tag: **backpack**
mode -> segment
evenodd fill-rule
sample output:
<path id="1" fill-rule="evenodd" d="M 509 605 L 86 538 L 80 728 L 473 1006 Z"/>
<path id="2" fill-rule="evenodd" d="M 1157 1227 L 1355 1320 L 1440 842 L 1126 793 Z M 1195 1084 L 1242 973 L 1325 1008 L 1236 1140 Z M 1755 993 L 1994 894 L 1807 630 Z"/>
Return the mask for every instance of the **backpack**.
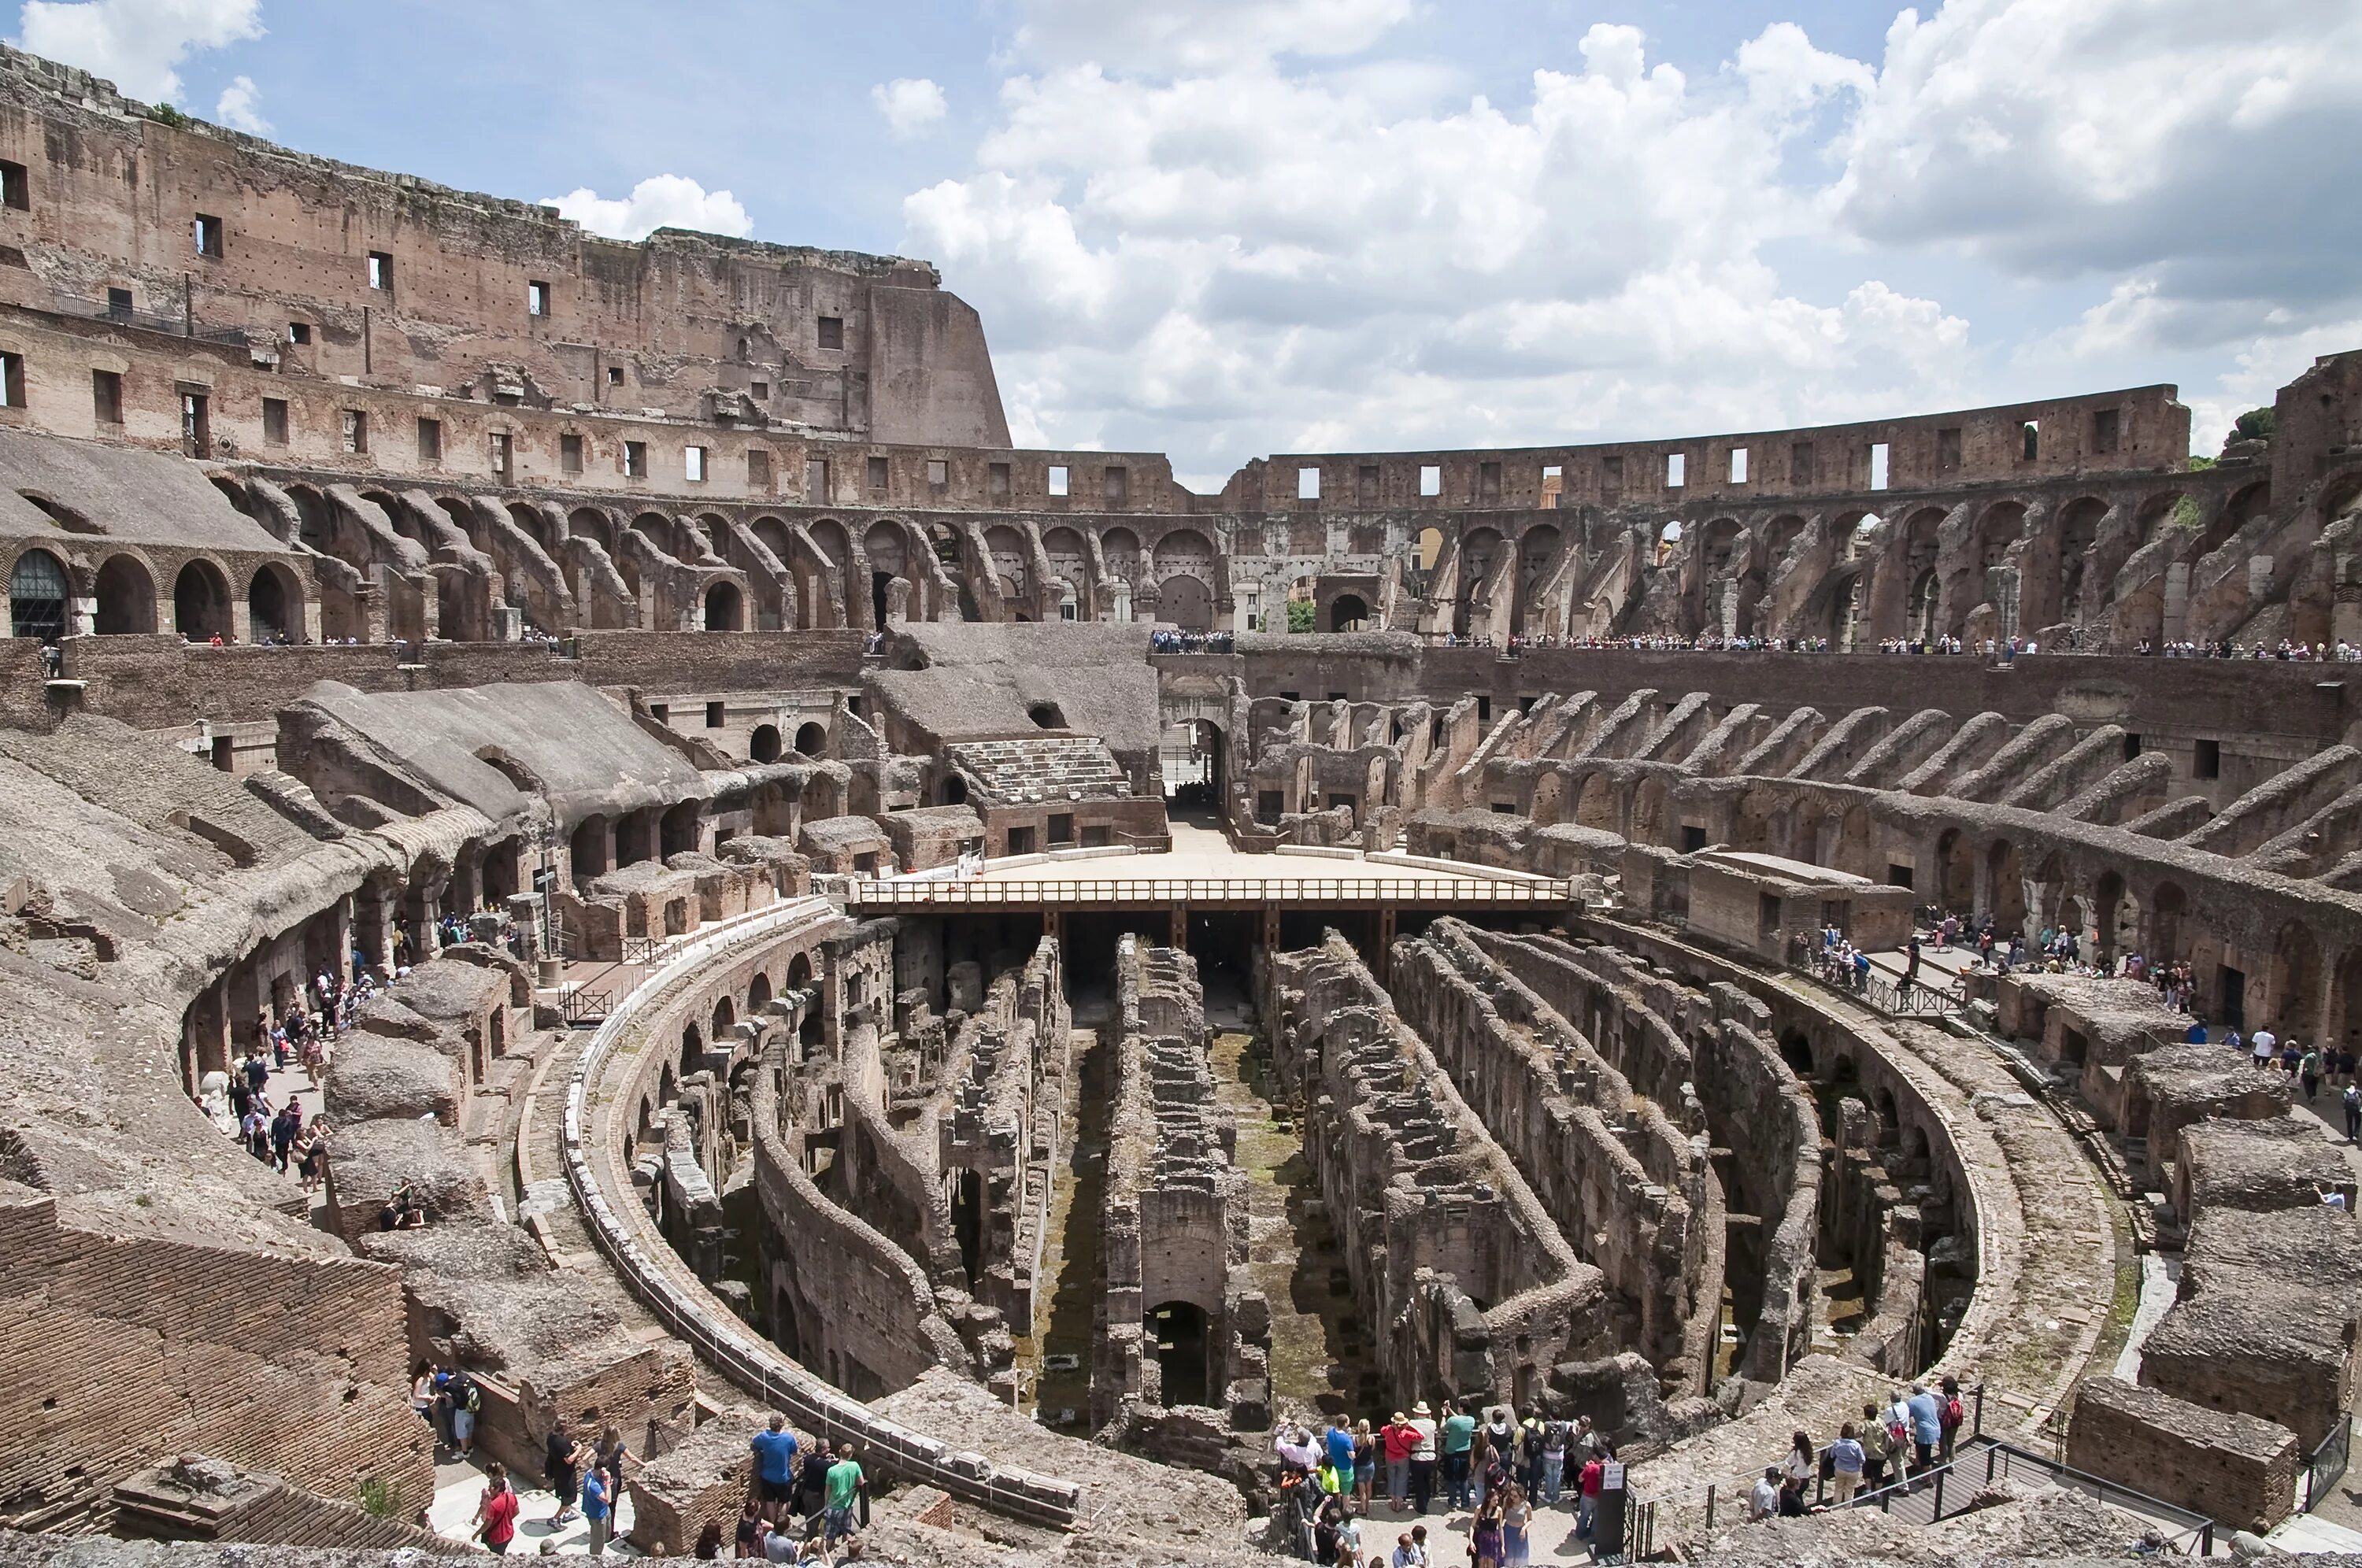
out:
<path id="1" fill-rule="evenodd" d="M 461 1408 L 472 1414 L 481 1412 L 481 1398 L 480 1387 L 471 1377 L 461 1376 L 454 1392 L 456 1403 Z"/>
<path id="2" fill-rule="evenodd" d="M 1946 1399 L 1939 1411 L 1940 1425 L 1947 1430 L 1955 1430 L 1964 1423 L 1964 1412 L 1959 1399 L 1955 1396 Z"/>

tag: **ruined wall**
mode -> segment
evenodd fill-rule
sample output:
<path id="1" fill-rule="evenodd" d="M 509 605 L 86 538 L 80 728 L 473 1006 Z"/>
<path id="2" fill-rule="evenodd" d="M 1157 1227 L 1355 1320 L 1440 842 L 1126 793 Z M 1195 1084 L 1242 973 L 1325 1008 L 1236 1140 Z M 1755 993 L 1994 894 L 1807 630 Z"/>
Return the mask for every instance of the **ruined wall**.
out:
<path id="1" fill-rule="evenodd" d="M 1236 1166 L 1236 1126 L 1216 1104 L 1202 993 L 1194 962 L 1185 951 L 1147 944 L 1127 933 L 1118 942 L 1115 1104 L 1108 1146 L 1104 1320 L 1091 1374 L 1094 1424 L 1105 1424 L 1128 1399 L 1164 1407 L 1192 1402 L 1228 1410 L 1240 1427 L 1261 1427 L 1268 1421 L 1268 1307 L 1247 1275 L 1249 1219 L 1244 1173 Z M 1175 1367 L 1168 1385 L 1155 1324 L 1161 1311 L 1187 1308 L 1201 1330 L 1198 1364 Z"/>
<path id="2" fill-rule="evenodd" d="M 161 1237 L 110 1238 L 61 1223 L 53 1198 L 0 1182 L 1 1364 L 14 1369 L 0 1397 L 18 1441 L 0 1459 L 0 1508 L 27 1526 L 66 1520 L 160 1455 L 197 1451 L 281 1474 L 298 1486 L 336 1498 L 354 1498 L 363 1479 L 386 1481 L 405 1510 L 424 1507 L 433 1492 L 431 1436 L 408 1408 L 407 1326 L 399 1273 L 356 1258 L 212 1247 Z"/>
<path id="3" fill-rule="evenodd" d="M 1270 957 L 1262 998 L 1276 1070 L 1299 1085 L 1307 1105 L 1306 1151 L 1339 1230 L 1363 1320 L 1388 1327 L 1378 1342 L 1378 1361 L 1394 1400 L 1472 1397 L 1529 1407 L 1547 1386 L 1549 1368 L 1563 1361 L 1592 1359 L 1617 1349 L 1604 1276 L 1574 1254 L 1545 1208 L 1343 940 L 1333 935 L 1324 946 Z"/>
<path id="4" fill-rule="evenodd" d="M 1624 1341 L 1657 1365 L 1670 1392 L 1705 1393 L 1710 1377 L 1722 1299 L 1722 1192 L 1706 1155 L 1711 1140 L 1703 1106 L 1689 1093 L 1667 1104 L 1640 1097 L 1575 1028 L 1491 955 L 1497 944 L 1518 945 L 1446 919 L 1420 938 L 1397 942 L 1390 968 L 1390 992 L 1398 1010 L 1562 1225 L 1580 1254 L 1601 1268 L 1625 1318 Z"/>

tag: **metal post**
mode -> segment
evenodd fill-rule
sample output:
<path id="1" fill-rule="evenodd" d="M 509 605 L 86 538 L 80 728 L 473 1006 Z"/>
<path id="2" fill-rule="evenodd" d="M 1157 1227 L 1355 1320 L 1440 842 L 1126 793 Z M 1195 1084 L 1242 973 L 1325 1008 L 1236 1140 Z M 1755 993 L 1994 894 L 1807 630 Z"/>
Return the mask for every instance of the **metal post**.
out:
<path id="1" fill-rule="evenodd" d="M 1717 1490 L 1717 1485 L 1710 1482 L 1706 1488 L 1705 1523 L 1705 1529 L 1711 1530 L 1715 1522 Z"/>

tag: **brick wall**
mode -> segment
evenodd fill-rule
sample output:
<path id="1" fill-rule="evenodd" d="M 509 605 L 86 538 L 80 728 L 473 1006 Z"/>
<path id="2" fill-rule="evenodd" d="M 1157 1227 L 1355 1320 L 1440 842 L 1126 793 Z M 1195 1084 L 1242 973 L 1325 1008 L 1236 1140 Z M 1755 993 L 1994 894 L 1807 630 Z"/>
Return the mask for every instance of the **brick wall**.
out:
<path id="1" fill-rule="evenodd" d="M 2290 1513 L 2300 1460 L 2297 1437 L 2286 1428 L 2257 1418 L 2204 1408 L 2159 1391 L 2099 1376 L 2080 1386 L 2064 1456 L 2069 1465 L 2206 1515 L 2228 1529 L 2267 1532 Z"/>
<path id="2" fill-rule="evenodd" d="M 432 1496 L 431 1435 L 408 1408 L 404 1306 L 397 1270 L 352 1258 L 290 1257 L 153 1239 L 120 1240 L 59 1225 L 50 1198 L 17 1189 L 0 1202 L 0 1365 L 28 1370 L 0 1386 L 0 1423 L 18 1440 L 0 1459 L 0 1511 L 33 1518 L 98 1495 L 160 1456 L 198 1451 L 274 1474 L 328 1497 L 351 1497 L 365 1476 L 388 1480 L 405 1516 Z"/>

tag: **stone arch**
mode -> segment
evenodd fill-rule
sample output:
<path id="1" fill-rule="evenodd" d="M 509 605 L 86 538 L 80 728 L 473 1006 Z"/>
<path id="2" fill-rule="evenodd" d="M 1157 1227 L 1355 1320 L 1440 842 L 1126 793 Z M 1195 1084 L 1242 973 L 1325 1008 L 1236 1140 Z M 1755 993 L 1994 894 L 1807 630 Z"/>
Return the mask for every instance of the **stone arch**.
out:
<path id="1" fill-rule="evenodd" d="M 2125 879 L 2113 867 L 2103 873 L 2094 887 L 2092 909 L 2089 912 L 2093 961 L 2111 968 L 2128 942 L 2137 942 L 2138 920 L 2137 904 L 2129 899 Z"/>
<path id="2" fill-rule="evenodd" d="M 2143 940 L 2144 952 L 2153 964 L 2169 963 L 2183 957 L 2183 922 L 2188 912 L 2188 897 L 2176 882 L 2165 881 L 2158 883 L 2148 897 Z"/>
<path id="3" fill-rule="evenodd" d="M 825 750 L 828 737 L 825 728 L 817 722 L 806 722 L 798 727 L 794 739 L 794 748 L 799 754 L 810 757 L 820 757 Z"/>
<path id="4" fill-rule="evenodd" d="M 2293 919 L 2283 925 L 2275 939 L 2269 972 L 2270 1021 L 2283 1036 L 2308 1041 L 2317 1028 L 2322 960 L 2319 947 L 2307 923 Z"/>
<path id="5" fill-rule="evenodd" d="M 1857 803 L 1843 812 L 1828 862 L 1834 868 L 1879 881 L 1884 879 L 1877 874 L 1874 825 L 1868 803 Z"/>
<path id="6" fill-rule="evenodd" d="M 2021 856 L 2014 838 L 1996 838 L 1986 849 L 1986 862 L 1990 881 L 1993 917 L 1998 933 L 2010 935 L 2023 934 L 2027 922 L 2025 878 Z"/>
<path id="7" fill-rule="evenodd" d="M 731 997 L 725 994 L 716 999 L 711 1016 L 711 1036 L 717 1043 L 735 1026 L 736 1019 L 735 1006 Z"/>
<path id="8" fill-rule="evenodd" d="M 227 641 L 234 634 L 229 587 L 221 568 L 209 559 L 197 557 L 185 564 L 177 577 L 174 589 L 174 628 L 188 641 L 203 642 L 217 635 Z"/>
<path id="9" fill-rule="evenodd" d="M 1452 632 L 1460 635 L 1471 635 L 1479 605 L 1479 597 L 1500 553 L 1507 547 L 1499 530 L 1487 525 L 1467 530 L 1461 536 L 1459 554 L 1458 591 L 1453 608 Z"/>
<path id="10" fill-rule="evenodd" d="M 782 742 L 779 728 L 776 724 L 765 723 L 756 726 L 749 737 L 749 756 L 751 760 L 761 763 L 778 762 L 782 750 Z"/>
<path id="11" fill-rule="evenodd" d="M 1603 772 L 1595 771 L 1584 776 L 1576 800 L 1574 820 L 1577 825 L 1622 834 L 1621 806 L 1615 781 Z"/>
<path id="12" fill-rule="evenodd" d="M 1668 788 L 1663 778 L 1652 774 L 1645 777 L 1639 781 L 1632 795 L 1632 817 L 1628 836 L 1633 843 L 1647 845 L 1662 845 L 1668 840 Z"/>
<path id="13" fill-rule="evenodd" d="M 292 571 L 277 562 L 267 562 L 257 569 L 247 591 L 251 640 L 260 644 L 281 635 L 291 641 L 300 640 L 304 634 L 303 592 Z"/>
<path id="14" fill-rule="evenodd" d="M 693 1073 L 701 1069 L 705 1048 L 705 1043 L 698 1023 L 692 1021 L 683 1027 L 681 1033 L 679 1069 L 680 1077 L 684 1079 Z"/>
<path id="15" fill-rule="evenodd" d="M 1142 582 L 1142 551 L 1138 536 L 1132 529 L 1123 526 L 1108 528 L 1101 536 L 1101 558 L 1110 578 L 1133 586 Z"/>
<path id="16" fill-rule="evenodd" d="M 66 633 L 69 603 L 69 579 L 62 560 L 46 549 L 31 548 L 21 551 L 13 564 L 9 580 L 14 635 L 52 644 Z"/>
<path id="17" fill-rule="evenodd" d="M 767 972 L 758 969 L 752 975 L 747 987 L 745 1009 L 749 1015 L 759 1014 L 771 1001 L 773 995 L 772 984 Z"/>
<path id="18" fill-rule="evenodd" d="M 1063 712 L 1057 703 L 1044 701 L 1030 704 L 1027 711 L 1030 721 L 1038 728 L 1048 730 L 1063 730 L 1068 727 Z"/>
<path id="19" fill-rule="evenodd" d="M 704 599 L 704 629 L 709 632 L 736 632 L 744 630 L 744 598 L 736 584 L 723 580 L 714 582 L 708 588 Z"/>
<path id="20" fill-rule="evenodd" d="M 2047 608 L 2057 620 L 2072 622 L 2082 619 L 2093 606 L 2085 606 L 2084 598 L 2100 584 L 2086 580 L 2086 573 L 2092 563 L 2089 556 L 2097 539 L 2099 526 L 2110 510 L 2108 503 L 2099 497 L 2082 496 L 2069 502 L 2059 513 L 2057 533 L 2058 558 L 2054 602 Z"/>
<path id="21" fill-rule="evenodd" d="M 1906 612 L 1906 640 L 1921 645 L 1932 643 L 1939 634 L 1940 583 L 1936 569 L 1931 565 L 1919 571 L 1911 583 Z"/>
<path id="22" fill-rule="evenodd" d="M 1946 829 L 1938 837 L 1936 849 L 1937 874 L 1936 900 L 1942 912 L 1968 916 L 1973 912 L 1975 899 L 1975 859 L 1967 834 L 1959 827 Z"/>
<path id="23" fill-rule="evenodd" d="M 153 577 L 145 562 L 131 554 L 118 554 L 103 562 L 94 579 L 95 610 L 93 630 L 99 635 L 131 635 L 152 634 L 156 631 L 156 591 Z"/>
<path id="24" fill-rule="evenodd" d="M 1511 611 L 1511 635 L 1549 632 L 1549 626 L 1535 626 L 1529 622 L 1538 608 L 1535 602 L 1545 584 L 1545 576 L 1559 550 L 1563 536 L 1556 525 L 1543 522 L 1528 527 L 1518 538 L 1518 564 Z"/>
<path id="25" fill-rule="evenodd" d="M 1338 595 L 1331 604 L 1329 631 L 1338 633 L 1358 630 L 1369 616 L 1367 604 L 1359 594 L 1346 593 Z"/>

